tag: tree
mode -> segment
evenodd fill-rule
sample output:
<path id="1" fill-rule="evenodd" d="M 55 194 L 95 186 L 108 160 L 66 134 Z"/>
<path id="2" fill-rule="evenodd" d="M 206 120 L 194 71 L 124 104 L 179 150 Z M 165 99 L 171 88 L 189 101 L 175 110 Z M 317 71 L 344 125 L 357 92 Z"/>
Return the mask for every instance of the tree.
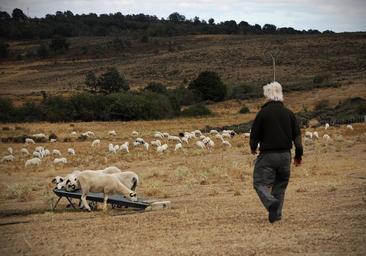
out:
<path id="1" fill-rule="evenodd" d="M 0 58 L 3 59 L 1 58 L 6 58 L 8 55 L 8 49 L 9 45 L 5 42 L 0 40 Z"/>
<path id="2" fill-rule="evenodd" d="M 208 21 L 208 22 L 210 25 L 214 25 L 215 21 L 213 18 L 210 18 Z"/>
<path id="3" fill-rule="evenodd" d="M 11 16 L 5 11 L 0 11 L 0 20 L 7 20 L 11 18 Z"/>
<path id="4" fill-rule="evenodd" d="M 90 89 L 95 92 L 97 92 L 97 78 L 94 72 L 93 71 L 89 71 L 86 75 L 85 77 L 85 81 L 84 82 L 86 86 Z"/>
<path id="5" fill-rule="evenodd" d="M 275 25 L 269 24 L 265 24 L 262 29 L 264 33 L 271 34 L 272 34 L 276 33 L 276 29 L 277 29 Z"/>
<path id="6" fill-rule="evenodd" d="M 104 73 L 98 78 L 97 82 L 97 86 L 103 91 L 107 93 L 120 92 L 118 91 L 124 90 L 122 91 L 127 91 L 129 90 L 129 86 L 123 75 L 120 74 L 116 68 L 110 68 L 107 72 Z"/>
<path id="7" fill-rule="evenodd" d="M 185 16 L 178 13 L 179 12 L 175 12 L 171 14 L 170 14 L 168 18 L 171 22 L 177 23 L 180 22 L 184 22 L 185 20 Z"/>
<path id="8" fill-rule="evenodd" d="M 200 73 L 198 77 L 190 83 L 189 88 L 191 90 L 199 97 L 204 100 L 220 101 L 224 100 L 225 97 L 227 93 L 227 89 L 226 85 L 222 82 L 219 76 L 216 72 L 205 71 Z"/>
<path id="9" fill-rule="evenodd" d="M 50 50 L 51 49 L 55 52 L 63 52 L 68 49 L 70 44 L 69 43 L 65 37 L 59 35 L 55 35 L 52 39 L 50 46 Z"/>
<path id="10" fill-rule="evenodd" d="M 13 19 L 18 20 L 26 20 L 27 18 L 27 17 L 23 12 L 21 9 L 17 8 L 15 8 L 12 13 L 12 15 Z"/>

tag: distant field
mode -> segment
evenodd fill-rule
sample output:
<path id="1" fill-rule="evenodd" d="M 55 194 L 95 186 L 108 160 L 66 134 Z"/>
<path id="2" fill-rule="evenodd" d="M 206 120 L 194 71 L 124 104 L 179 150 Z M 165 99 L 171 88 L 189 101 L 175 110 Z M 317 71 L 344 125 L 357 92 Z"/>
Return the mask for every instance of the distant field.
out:
<path id="1" fill-rule="evenodd" d="M 86 72 L 92 70 L 98 73 L 103 72 L 107 67 L 114 66 L 126 76 L 132 88 L 141 88 L 151 81 L 160 82 L 170 87 L 186 85 L 202 71 L 211 70 L 218 72 L 226 84 L 231 85 L 246 83 L 261 85 L 272 79 L 272 62 L 266 52 L 278 50 L 279 54 L 277 58 L 277 78 L 284 86 L 299 85 L 308 83 L 317 75 L 328 78 L 330 82 L 345 85 L 360 82 L 365 83 L 366 61 L 366 33 L 351 33 L 349 34 L 319 35 L 267 36 L 241 36 L 219 35 L 195 36 L 164 38 L 151 38 L 149 42 L 145 44 L 131 39 L 131 47 L 120 50 L 113 50 L 107 45 L 114 39 L 109 37 L 89 38 L 72 38 L 70 49 L 67 54 L 45 60 L 26 60 L 4 62 L 0 64 L 0 95 L 20 95 L 39 98 L 35 92 L 43 90 L 55 93 L 68 93 L 82 88 Z M 22 53 L 36 48 L 40 42 L 36 41 L 11 42 L 10 51 Z"/>

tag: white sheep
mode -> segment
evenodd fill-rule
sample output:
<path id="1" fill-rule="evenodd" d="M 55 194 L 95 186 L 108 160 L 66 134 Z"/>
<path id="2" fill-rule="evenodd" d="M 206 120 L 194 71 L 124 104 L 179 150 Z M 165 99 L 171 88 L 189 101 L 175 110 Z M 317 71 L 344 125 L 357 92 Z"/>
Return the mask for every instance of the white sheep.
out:
<path id="1" fill-rule="evenodd" d="M 223 137 L 221 138 L 231 138 L 231 134 L 227 132 L 222 132 L 221 136 Z"/>
<path id="2" fill-rule="evenodd" d="M 168 145 L 166 144 L 164 144 L 162 145 L 158 147 L 157 146 L 157 151 L 158 153 L 162 153 L 166 151 L 168 149 Z"/>
<path id="3" fill-rule="evenodd" d="M 37 139 L 45 139 L 46 137 L 46 135 L 42 133 L 38 133 L 40 134 L 34 134 L 31 136 Z"/>
<path id="4" fill-rule="evenodd" d="M 199 148 L 204 149 L 206 148 L 205 144 L 201 141 L 197 141 L 196 144 Z"/>
<path id="5" fill-rule="evenodd" d="M 220 134 L 216 134 L 215 137 L 216 139 L 220 139 L 222 142 L 224 140 L 223 136 Z"/>
<path id="6" fill-rule="evenodd" d="M 133 131 L 132 134 L 133 137 L 135 137 L 139 136 L 139 133 L 137 131 Z"/>
<path id="7" fill-rule="evenodd" d="M 192 132 L 196 135 L 194 136 L 201 136 L 202 134 L 203 133 L 199 130 L 196 130 Z"/>
<path id="8" fill-rule="evenodd" d="M 35 149 L 35 151 L 40 152 L 44 151 L 46 149 L 42 146 L 37 146 Z"/>
<path id="9" fill-rule="evenodd" d="M 324 133 L 323 138 L 326 142 L 331 142 L 332 141 L 331 137 L 327 134 L 325 134 Z"/>
<path id="10" fill-rule="evenodd" d="M 115 151 L 117 151 L 113 145 L 112 143 L 109 143 L 108 147 L 108 151 L 111 153 L 112 153 L 116 154 L 117 152 Z"/>
<path id="11" fill-rule="evenodd" d="M 25 140 L 25 144 L 29 145 L 27 144 L 30 144 L 28 143 L 35 144 L 35 141 L 34 140 L 30 138 L 26 138 Z"/>
<path id="12" fill-rule="evenodd" d="M 3 157 L 2 158 L 0 162 L 2 163 L 3 162 L 13 162 L 15 159 L 16 158 L 12 155 L 7 155 Z"/>
<path id="13" fill-rule="evenodd" d="M 29 155 L 30 154 L 28 150 L 29 149 L 23 148 L 20 150 L 20 153 L 23 155 Z"/>
<path id="14" fill-rule="evenodd" d="M 104 204 L 103 209 L 107 211 L 107 201 L 110 196 L 116 193 L 121 193 L 129 198 L 133 201 L 137 201 L 136 193 L 128 188 L 120 182 L 118 178 L 112 175 L 90 171 L 82 171 L 78 176 L 78 181 L 80 185 L 81 191 L 82 196 L 81 197 L 82 202 L 85 208 L 89 211 L 91 211 L 90 207 L 87 202 L 86 198 L 89 192 L 100 192 L 104 193 Z"/>
<path id="15" fill-rule="evenodd" d="M 72 148 L 68 148 L 67 151 L 69 155 L 75 155 L 75 150 Z"/>
<path id="16" fill-rule="evenodd" d="M 182 144 L 181 143 L 177 143 L 175 146 L 175 151 L 180 150 L 178 149 L 182 149 Z"/>
<path id="17" fill-rule="evenodd" d="M 146 143 L 145 142 L 143 138 L 136 138 L 135 141 L 136 142 L 142 145 L 142 144 Z"/>
<path id="18" fill-rule="evenodd" d="M 206 143 L 207 148 L 211 150 L 214 146 L 215 144 L 213 140 L 212 142 L 211 138 L 207 143 L 207 145 Z"/>
<path id="19" fill-rule="evenodd" d="M 319 135 L 317 131 L 314 131 L 313 134 L 313 138 L 318 139 L 319 139 Z"/>
<path id="20" fill-rule="evenodd" d="M 52 152 L 53 156 L 61 156 L 62 155 L 60 151 L 56 149 L 55 148 Z"/>
<path id="21" fill-rule="evenodd" d="M 229 141 L 225 140 L 223 140 L 222 143 L 223 145 L 228 147 L 232 147 Z"/>
<path id="22" fill-rule="evenodd" d="M 151 140 L 151 145 L 154 146 L 159 147 L 157 146 L 161 146 L 161 141 L 159 140 L 153 140 L 152 142 Z"/>
<path id="23" fill-rule="evenodd" d="M 51 153 L 50 152 L 48 149 L 44 149 L 46 150 L 43 150 L 42 154 L 43 152 L 43 156 L 47 156 Z"/>
<path id="24" fill-rule="evenodd" d="M 188 138 L 189 137 L 184 137 L 181 139 L 183 143 L 184 141 L 187 145 L 189 143 Z"/>
<path id="25" fill-rule="evenodd" d="M 12 147 L 8 147 L 7 150 L 11 156 L 13 153 L 13 148 Z"/>
<path id="26" fill-rule="evenodd" d="M 308 138 L 312 139 L 313 137 L 313 133 L 309 131 L 306 131 L 305 133 L 305 137 Z"/>
<path id="27" fill-rule="evenodd" d="M 220 133 L 216 130 L 210 130 L 210 134 L 215 135 Z"/>
<path id="28" fill-rule="evenodd" d="M 162 133 L 158 132 L 157 131 L 154 135 L 155 138 L 159 139 L 163 139 L 164 137 Z"/>
<path id="29" fill-rule="evenodd" d="M 115 130 L 110 130 L 109 132 L 108 130 L 108 135 L 111 136 L 117 136 L 117 134 Z"/>
<path id="30" fill-rule="evenodd" d="M 346 127 L 347 129 L 352 130 L 354 129 L 352 125 L 348 124 Z"/>
<path id="31" fill-rule="evenodd" d="M 120 146 L 119 151 L 127 151 L 125 152 L 129 153 L 129 142 L 126 142 Z"/>
<path id="32" fill-rule="evenodd" d="M 166 138 L 169 140 L 177 141 L 182 142 L 180 138 L 177 136 L 172 136 L 170 135 Z"/>
<path id="33" fill-rule="evenodd" d="M 71 137 L 77 137 L 77 132 L 76 131 L 72 131 L 70 134 Z"/>
<path id="34" fill-rule="evenodd" d="M 50 142 L 53 143 L 57 141 L 56 139 L 50 139 Z"/>
<path id="35" fill-rule="evenodd" d="M 91 146 L 93 147 L 100 146 L 100 140 L 99 139 L 96 139 L 92 142 Z"/>
<path id="36" fill-rule="evenodd" d="M 36 151 L 34 151 L 32 155 L 34 155 L 32 156 L 40 159 L 44 157 L 43 156 L 40 152 Z"/>
<path id="37" fill-rule="evenodd" d="M 169 133 L 165 132 L 161 134 L 165 137 L 168 137 L 169 135 Z"/>
<path id="38" fill-rule="evenodd" d="M 25 162 L 25 167 L 32 166 L 36 165 L 39 166 L 41 162 L 41 159 L 37 157 L 30 159 Z"/>
<path id="39" fill-rule="evenodd" d="M 326 123 L 325 126 L 325 130 L 326 130 L 330 127 L 329 123 Z"/>
<path id="40" fill-rule="evenodd" d="M 201 135 L 199 138 L 201 140 L 203 140 L 207 137 L 205 135 Z"/>
<path id="41" fill-rule="evenodd" d="M 95 134 L 95 133 L 91 131 L 87 131 L 83 133 L 82 132 L 82 136 L 88 137 L 88 138 L 93 136 L 94 138 Z"/>
<path id="42" fill-rule="evenodd" d="M 53 162 L 55 164 L 67 164 L 67 159 L 65 158 L 55 158 Z"/>

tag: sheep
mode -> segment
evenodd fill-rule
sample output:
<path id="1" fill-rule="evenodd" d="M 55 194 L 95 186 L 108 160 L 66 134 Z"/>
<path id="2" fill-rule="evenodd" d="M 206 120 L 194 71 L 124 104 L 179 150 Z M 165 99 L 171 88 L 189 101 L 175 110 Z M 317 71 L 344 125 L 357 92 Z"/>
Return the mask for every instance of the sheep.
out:
<path id="1" fill-rule="evenodd" d="M 91 131 L 87 131 L 83 133 L 82 132 L 82 136 L 88 137 L 88 138 L 93 136 L 94 138 L 95 134 L 95 133 Z"/>
<path id="2" fill-rule="evenodd" d="M 347 129 L 352 130 L 354 129 L 352 125 L 348 124 L 346 127 Z"/>
<path id="3" fill-rule="evenodd" d="M 100 141 L 101 140 L 97 139 L 93 141 L 91 145 L 93 147 L 100 146 Z"/>
<path id="4" fill-rule="evenodd" d="M 205 144 L 201 141 L 197 141 L 196 144 L 199 148 L 204 149 L 206 148 Z"/>
<path id="5" fill-rule="evenodd" d="M 210 130 L 210 134 L 215 135 L 220 133 L 216 130 Z"/>
<path id="6" fill-rule="evenodd" d="M 201 140 L 203 140 L 207 137 L 205 135 L 201 135 L 199 138 Z"/>
<path id="7" fill-rule="evenodd" d="M 327 134 L 325 134 L 324 133 L 323 138 L 326 142 L 328 142 L 332 141 L 331 137 Z"/>
<path id="8" fill-rule="evenodd" d="M 231 138 L 231 134 L 229 133 L 224 132 L 221 134 L 222 138 Z"/>
<path id="9" fill-rule="evenodd" d="M 37 146 L 35 149 L 35 151 L 40 152 L 44 151 L 46 149 L 42 146 Z"/>
<path id="10" fill-rule="evenodd" d="M 222 142 L 224 140 L 222 135 L 220 134 L 216 134 L 215 137 L 216 139 L 220 139 Z"/>
<path id="11" fill-rule="evenodd" d="M 7 155 L 3 157 L 2 158 L 0 162 L 2 163 L 3 162 L 13 162 L 15 159 L 16 158 L 12 155 Z"/>
<path id="12" fill-rule="evenodd" d="M 114 150 L 117 152 L 118 151 L 120 146 L 118 145 L 114 145 Z"/>
<path id="13" fill-rule="evenodd" d="M 40 159 L 43 158 L 42 154 L 40 152 L 36 151 L 34 151 L 32 155 L 34 155 L 32 156 Z"/>
<path id="14" fill-rule="evenodd" d="M 188 137 L 184 137 L 181 139 L 183 143 L 184 141 L 187 145 L 188 143 Z"/>
<path id="15" fill-rule="evenodd" d="M 139 186 L 139 178 L 137 174 L 131 171 L 124 171 L 119 173 L 117 172 L 110 174 L 118 178 L 121 183 L 127 187 L 127 188 L 133 190 L 131 191 L 136 191 L 138 186 Z M 103 170 L 104 173 L 108 168 L 112 168 L 113 167 L 109 167 Z"/>
<path id="16" fill-rule="evenodd" d="M 26 138 L 25 140 L 25 144 L 29 145 L 27 144 L 30 144 L 28 143 L 35 144 L 35 141 L 34 140 L 30 138 Z"/>
<path id="17" fill-rule="evenodd" d="M 100 192 L 104 193 L 104 203 L 103 210 L 107 210 L 107 201 L 110 195 L 117 193 L 121 193 L 129 198 L 133 201 L 137 201 L 136 192 L 129 189 L 119 181 L 117 177 L 112 175 L 90 171 L 84 171 L 79 174 L 77 178 L 80 185 L 81 191 L 82 197 L 81 195 L 81 200 L 85 208 L 89 211 L 91 211 L 90 207 L 86 199 L 88 192 Z"/>
<path id="18" fill-rule="evenodd" d="M 191 132 L 195 134 L 195 136 L 201 136 L 202 134 L 203 133 L 199 130 L 194 130 L 196 131 Z"/>
<path id="19" fill-rule="evenodd" d="M 157 151 L 158 153 L 162 153 L 167 150 L 168 146 L 167 144 L 163 144 L 163 145 L 157 147 Z"/>
<path id="20" fill-rule="evenodd" d="M 314 131 L 313 134 L 313 138 L 318 139 L 319 139 L 319 135 L 317 131 Z"/>
<path id="21" fill-rule="evenodd" d="M 177 136 L 172 136 L 170 135 L 166 138 L 169 140 L 177 141 L 182 142 L 180 138 Z"/>
<path id="22" fill-rule="evenodd" d="M 57 141 L 56 139 L 50 139 L 50 142 L 53 143 Z"/>
<path id="23" fill-rule="evenodd" d="M 308 138 L 312 139 L 313 137 L 313 133 L 308 131 L 305 132 L 305 137 Z"/>
<path id="24" fill-rule="evenodd" d="M 13 154 L 13 150 L 12 147 L 8 147 L 7 150 L 11 156 Z"/>
<path id="25" fill-rule="evenodd" d="M 30 159 L 25 162 L 25 167 L 36 165 L 39 166 L 41 162 L 41 159 L 37 157 Z"/>
<path id="26" fill-rule="evenodd" d="M 48 156 L 50 153 L 51 152 L 47 149 L 46 149 L 42 151 L 43 155 L 44 156 Z"/>
<path id="27" fill-rule="evenodd" d="M 153 140 L 155 141 L 151 141 L 151 145 L 156 146 L 156 147 L 161 146 L 161 141 L 159 140 Z"/>
<path id="28" fill-rule="evenodd" d="M 163 139 L 164 138 L 163 133 L 162 135 L 159 131 L 159 133 L 155 133 L 154 136 L 155 138 L 159 139 Z"/>
<path id="29" fill-rule="evenodd" d="M 202 141 L 206 146 L 211 139 L 210 137 L 205 137 Z"/>
<path id="30" fill-rule="evenodd" d="M 326 123 L 325 125 L 325 129 L 326 131 L 329 127 L 329 123 Z"/>
<path id="31" fill-rule="evenodd" d="M 75 155 L 75 150 L 72 148 L 68 148 L 67 151 L 69 155 Z"/>
<path id="32" fill-rule="evenodd" d="M 188 139 L 192 139 L 196 137 L 194 133 L 190 132 L 184 132 L 184 137 L 186 137 Z"/>
<path id="33" fill-rule="evenodd" d="M 133 131 L 132 134 L 133 137 L 135 137 L 139 136 L 139 133 L 137 131 Z"/>
<path id="34" fill-rule="evenodd" d="M 46 135 L 42 133 L 38 133 L 40 134 L 34 134 L 31 136 L 37 139 L 45 139 L 46 137 Z"/>
<path id="35" fill-rule="evenodd" d="M 181 143 L 177 143 L 175 146 L 175 151 L 180 150 L 178 149 L 182 149 L 182 144 Z"/>
<path id="36" fill-rule="evenodd" d="M 144 139 L 140 138 L 136 138 L 135 141 L 136 143 L 140 144 L 144 144 L 145 143 Z"/>
<path id="37" fill-rule="evenodd" d="M 53 178 L 51 182 L 52 182 L 52 183 L 57 185 L 57 189 L 61 189 L 63 187 L 59 188 L 58 185 L 59 184 L 63 182 L 65 178 L 60 176 L 55 176 L 55 178 Z"/>
<path id="38" fill-rule="evenodd" d="M 232 147 L 229 141 L 225 140 L 223 140 L 222 143 L 223 145 L 228 147 Z"/>
<path id="39" fill-rule="evenodd" d="M 61 152 L 59 150 L 55 149 L 52 151 L 52 154 L 55 156 L 61 156 Z"/>
<path id="40" fill-rule="evenodd" d="M 23 148 L 20 150 L 20 153 L 23 155 L 29 155 L 30 154 L 28 150 L 29 149 Z"/>
<path id="41" fill-rule="evenodd" d="M 53 162 L 55 164 L 66 164 L 67 163 L 67 159 L 65 158 L 55 158 Z"/>
<path id="42" fill-rule="evenodd" d="M 212 142 L 211 138 L 207 143 L 207 145 L 206 143 L 207 148 L 211 150 L 214 146 L 215 144 L 213 140 Z"/>
<path id="43" fill-rule="evenodd" d="M 162 133 L 164 137 L 168 137 L 169 135 L 169 133 L 165 132 L 163 133 Z"/>
<path id="44" fill-rule="evenodd" d="M 127 151 L 125 152 L 129 153 L 129 142 L 126 142 L 120 146 L 119 151 Z"/>
<path id="45" fill-rule="evenodd" d="M 77 132 L 76 131 L 72 131 L 70 134 L 71 137 L 77 137 Z"/>
<path id="46" fill-rule="evenodd" d="M 110 130 L 109 132 L 108 130 L 108 135 L 111 136 L 117 136 L 117 134 L 115 130 Z"/>
<path id="47" fill-rule="evenodd" d="M 109 143 L 108 147 L 108 151 L 111 153 L 112 153 L 116 154 L 116 150 L 113 145 L 112 143 Z"/>

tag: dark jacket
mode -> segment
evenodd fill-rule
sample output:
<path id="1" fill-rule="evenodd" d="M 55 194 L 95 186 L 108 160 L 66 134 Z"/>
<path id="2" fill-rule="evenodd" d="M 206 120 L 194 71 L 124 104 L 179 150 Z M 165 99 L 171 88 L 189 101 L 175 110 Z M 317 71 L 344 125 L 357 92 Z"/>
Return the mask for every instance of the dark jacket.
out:
<path id="1" fill-rule="evenodd" d="M 250 139 L 250 146 L 252 151 L 256 150 L 259 142 L 260 146 L 260 152 L 283 152 L 291 150 L 292 146 L 292 142 L 294 142 L 296 147 L 295 154 L 295 158 L 300 160 L 303 154 L 303 150 L 301 142 L 301 132 L 294 113 L 285 107 L 281 101 L 270 101 L 264 104 L 254 120 L 251 130 Z"/>

